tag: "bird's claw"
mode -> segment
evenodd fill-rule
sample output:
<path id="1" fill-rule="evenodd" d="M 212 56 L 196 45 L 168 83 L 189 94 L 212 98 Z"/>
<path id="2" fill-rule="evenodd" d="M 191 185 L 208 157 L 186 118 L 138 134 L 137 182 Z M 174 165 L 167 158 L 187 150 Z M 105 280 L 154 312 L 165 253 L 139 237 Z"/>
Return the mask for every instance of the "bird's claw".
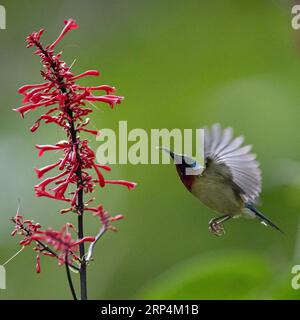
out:
<path id="1" fill-rule="evenodd" d="M 222 224 L 216 220 L 214 219 L 212 219 L 209 223 L 209 229 L 211 233 L 217 236 L 221 236 L 225 234 L 225 230 Z"/>

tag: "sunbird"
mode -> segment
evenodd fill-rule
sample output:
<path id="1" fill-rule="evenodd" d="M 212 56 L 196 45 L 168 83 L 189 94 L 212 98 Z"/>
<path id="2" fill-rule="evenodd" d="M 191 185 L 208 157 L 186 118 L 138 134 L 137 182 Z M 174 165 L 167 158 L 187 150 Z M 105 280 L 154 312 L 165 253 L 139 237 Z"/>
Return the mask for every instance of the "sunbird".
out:
<path id="1" fill-rule="evenodd" d="M 185 187 L 204 204 L 208 207 L 222 215 L 209 221 L 209 229 L 214 235 L 220 236 L 226 233 L 222 223 L 232 218 L 236 218 L 242 216 L 252 218 L 257 218 L 263 225 L 270 226 L 283 233 L 281 229 L 255 207 L 261 192 L 262 179 L 258 161 L 256 159 L 256 155 L 251 153 L 252 145 L 243 145 L 244 141 L 244 136 L 233 138 L 233 129 L 229 127 L 223 130 L 218 123 L 209 128 L 204 128 L 204 167 L 192 158 L 187 155 L 178 154 L 164 147 L 160 148 L 168 153 L 173 160 L 180 178 Z"/>

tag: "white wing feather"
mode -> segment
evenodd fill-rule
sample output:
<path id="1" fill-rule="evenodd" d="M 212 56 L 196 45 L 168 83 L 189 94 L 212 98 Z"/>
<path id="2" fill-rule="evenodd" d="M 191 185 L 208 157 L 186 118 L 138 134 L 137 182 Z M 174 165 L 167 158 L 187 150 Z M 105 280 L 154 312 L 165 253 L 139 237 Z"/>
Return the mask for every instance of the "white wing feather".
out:
<path id="1" fill-rule="evenodd" d="M 227 128 L 223 130 L 219 124 L 215 124 L 210 128 L 205 130 L 204 140 L 205 144 L 204 148 L 205 154 L 205 159 L 211 159 L 215 164 L 226 165 L 232 176 L 233 181 L 243 192 L 242 196 L 245 201 L 255 202 L 261 191 L 261 172 L 259 168 L 259 165 L 254 154 L 250 153 L 252 146 L 249 145 L 243 146 L 244 139 L 242 135 L 233 139 L 233 132 L 232 128 Z"/>

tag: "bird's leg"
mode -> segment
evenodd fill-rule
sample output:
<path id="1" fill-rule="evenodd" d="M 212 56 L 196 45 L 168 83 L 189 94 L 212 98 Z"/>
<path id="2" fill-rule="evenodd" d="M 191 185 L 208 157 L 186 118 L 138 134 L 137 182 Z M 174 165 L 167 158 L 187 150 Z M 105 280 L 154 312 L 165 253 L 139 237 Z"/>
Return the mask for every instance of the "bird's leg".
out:
<path id="1" fill-rule="evenodd" d="M 222 224 L 223 223 L 233 217 L 229 215 L 226 215 L 212 219 L 209 223 L 209 229 L 213 234 L 217 236 L 221 236 L 225 234 L 225 230 Z"/>

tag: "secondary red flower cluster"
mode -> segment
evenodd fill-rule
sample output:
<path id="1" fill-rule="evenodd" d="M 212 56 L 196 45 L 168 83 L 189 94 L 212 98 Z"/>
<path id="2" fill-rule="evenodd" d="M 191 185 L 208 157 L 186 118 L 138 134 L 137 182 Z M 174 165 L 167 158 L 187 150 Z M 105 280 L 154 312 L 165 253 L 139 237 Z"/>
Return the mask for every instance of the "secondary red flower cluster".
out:
<path id="1" fill-rule="evenodd" d="M 24 237 L 20 242 L 20 245 L 24 246 L 28 246 L 34 243 L 34 249 L 37 253 L 36 270 L 39 274 L 41 270 L 40 263 L 40 254 L 56 258 L 58 259 L 59 265 L 66 263 L 75 269 L 79 268 L 77 263 L 80 259 L 77 254 L 79 248 L 79 244 L 85 242 L 91 242 L 95 241 L 95 237 L 87 236 L 79 240 L 74 240 L 70 231 L 73 230 L 76 234 L 76 231 L 73 225 L 69 223 L 66 224 L 58 231 L 52 229 L 42 230 L 40 223 L 35 223 L 31 220 L 24 220 L 23 216 L 22 216 L 17 213 L 15 217 L 11 219 L 15 223 L 15 227 L 12 233 L 12 236 L 19 235 Z"/>
<path id="2" fill-rule="evenodd" d="M 20 113 L 22 119 L 28 112 L 38 109 L 43 111 L 42 115 L 37 119 L 31 128 L 32 133 L 36 131 L 42 123 L 49 124 L 56 124 L 66 132 L 67 139 L 52 145 L 36 145 L 39 157 L 48 151 L 62 151 L 62 156 L 57 162 L 35 170 L 39 179 L 45 178 L 34 187 L 36 196 L 50 198 L 70 203 L 67 209 L 62 209 L 60 213 L 75 212 L 80 215 L 86 210 L 91 211 L 100 217 L 100 221 L 106 224 L 108 229 L 114 230 L 114 227 L 110 227 L 108 222 L 120 219 L 121 215 L 111 219 L 100 205 L 90 209 L 88 205 L 93 201 L 93 197 L 83 204 L 82 194 L 93 192 L 97 184 L 103 187 L 107 184 L 117 184 L 125 186 L 131 189 L 135 187 L 135 183 L 121 180 L 106 180 L 102 174 L 102 170 L 111 171 L 110 167 L 95 162 L 95 154 L 89 146 L 88 140 L 80 138 L 80 134 L 84 132 L 95 135 L 100 134 L 97 130 L 87 128 L 90 122 L 88 115 L 92 113 L 93 102 L 102 102 L 107 104 L 112 108 L 117 104 L 121 103 L 123 97 L 113 95 L 115 88 L 107 85 L 85 87 L 77 84 L 76 80 L 88 76 L 98 76 L 99 72 L 95 70 L 89 70 L 78 75 L 74 75 L 71 70 L 61 58 L 61 53 L 55 54 L 54 49 L 67 32 L 78 27 L 73 19 L 65 20 L 65 25 L 59 37 L 50 45 L 43 46 L 40 40 L 44 30 L 30 34 L 26 39 L 28 47 L 35 47 L 35 53 L 40 57 L 43 64 L 42 76 L 45 82 L 39 84 L 23 85 L 18 92 L 24 96 L 22 106 L 13 110 Z M 72 263 L 79 258 L 73 254 L 74 250 L 80 243 L 87 241 L 93 241 L 91 237 L 81 238 L 80 242 L 72 240 L 65 225 L 60 231 L 48 230 L 42 231 L 39 224 L 34 224 L 28 220 L 23 221 L 20 216 L 13 221 L 17 224 L 14 233 L 21 233 L 24 237 L 21 245 L 28 245 L 34 240 L 37 244 L 37 251 L 44 254 L 49 251 L 41 250 L 39 243 L 44 242 L 53 245 L 54 252 L 60 252 L 57 256 L 60 262 Z M 55 170 L 57 171 L 54 175 L 44 178 L 45 175 Z M 95 95 L 94 92 L 103 92 L 103 95 Z"/>

